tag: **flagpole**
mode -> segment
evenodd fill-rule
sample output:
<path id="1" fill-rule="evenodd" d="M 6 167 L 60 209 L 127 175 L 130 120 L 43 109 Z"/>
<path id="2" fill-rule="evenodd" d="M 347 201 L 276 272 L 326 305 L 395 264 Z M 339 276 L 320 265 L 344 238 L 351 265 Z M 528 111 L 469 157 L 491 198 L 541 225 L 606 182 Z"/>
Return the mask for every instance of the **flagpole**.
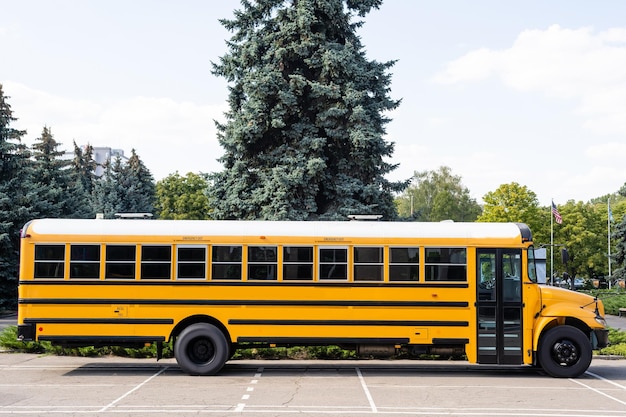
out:
<path id="1" fill-rule="evenodd" d="M 608 247 L 609 261 L 609 291 L 611 288 L 611 217 L 613 217 L 613 213 L 611 213 L 611 197 L 608 197 L 606 204 L 607 212 L 606 221 L 607 231 L 608 229 L 607 236 Z"/>
<path id="2" fill-rule="evenodd" d="M 553 251 L 554 247 L 553 242 L 553 213 L 552 208 L 554 204 L 552 199 L 551 198 L 550 213 L 551 224 L 550 243 L 550 257 L 551 261 L 550 266 L 551 264 L 550 273 L 550 282 L 553 287 L 554 285 L 554 277 L 553 268 L 554 260 Z"/>

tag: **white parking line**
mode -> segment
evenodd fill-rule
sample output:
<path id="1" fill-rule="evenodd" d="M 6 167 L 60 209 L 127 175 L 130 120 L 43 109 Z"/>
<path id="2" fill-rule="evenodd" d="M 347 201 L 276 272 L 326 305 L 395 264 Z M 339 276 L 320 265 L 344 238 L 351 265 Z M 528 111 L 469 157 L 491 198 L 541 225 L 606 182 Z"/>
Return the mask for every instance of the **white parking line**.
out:
<path id="1" fill-rule="evenodd" d="M 372 413 L 378 413 L 377 408 L 374 402 L 370 392 L 366 384 L 363 376 L 360 370 L 360 368 L 356 367 L 358 368 L 355 368 L 361 384 L 369 404 Z"/>
<path id="2" fill-rule="evenodd" d="M 106 412 L 107 410 L 126 397 L 142 387 L 149 382 L 164 372 L 169 368 L 165 367 L 158 372 L 147 379 L 124 394 L 101 409 L 100 408 L 99 412 Z"/>
<path id="3" fill-rule="evenodd" d="M 257 373 L 253 376 L 255 377 L 250 382 L 251 385 L 256 385 L 261 377 L 265 368 L 261 367 L 257 369 Z M 237 404 L 233 412 L 239 412 L 239 413 L 243 412 L 247 404 L 244 402 Z M 241 398 L 242 401 L 246 401 L 250 399 L 251 395 L 249 394 L 244 394 Z M 246 392 L 253 392 L 255 387 L 249 386 L 246 388 Z"/>
<path id="4" fill-rule="evenodd" d="M 584 373 L 587 374 L 593 377 L 601 380 L 608 383 L 618 387 L 624 390 L 626 390 L 626 386 L 624 386 L 615 382 L 609 380 L 601 376 L 591 372 L 587 371 Z"/>
<path id="5" fill-rule="evenodd" d="M 597 389 L 583 383 L 574 379 L 569 378 L 569 380 L 586 388 L 606 397 L 615 401 L 621 404 L 626 405 L 626 401 L 623 401 L 605 393 Z"/>

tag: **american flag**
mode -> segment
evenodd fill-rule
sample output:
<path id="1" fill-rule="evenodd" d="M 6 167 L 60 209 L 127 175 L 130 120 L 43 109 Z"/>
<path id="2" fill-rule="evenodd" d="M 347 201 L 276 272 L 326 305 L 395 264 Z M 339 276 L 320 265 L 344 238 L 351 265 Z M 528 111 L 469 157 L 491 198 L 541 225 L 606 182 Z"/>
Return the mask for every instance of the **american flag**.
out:
<path id="1" fill-rule="evenodd" d="M 559 224 L 563 223 L 562 222 L 562 217 L 553 201 L 552 202 L 552 214 L 554 215 L 556 223 Z"/>

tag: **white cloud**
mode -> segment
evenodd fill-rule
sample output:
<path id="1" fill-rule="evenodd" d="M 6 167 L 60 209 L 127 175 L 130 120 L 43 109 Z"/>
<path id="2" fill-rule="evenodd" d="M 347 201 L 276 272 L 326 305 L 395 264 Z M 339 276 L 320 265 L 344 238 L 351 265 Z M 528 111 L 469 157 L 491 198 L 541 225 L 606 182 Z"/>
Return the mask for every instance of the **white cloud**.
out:
<path id="1" fill-rule="evenodd" d="M 445 69 L 434 77 L 433 81 L 442 84 L 455 84 L 479 81 L 494 77 L 498 78 L 506 85 L 520 92 L 537 92 L 549 97 L 574 100 L 578 103 L 577 112 L 584 117 L 584 126 L 592 131 L 602 133 L 626 133 L 626 122 L 623 117 L 626 112 L 626 34 L 626 28 L 613 28 L 596 34 L 592 28 L 568 29 L 554 25 L 544 30 L 528 30 L 521 32 L 510 48 L 501 50 L 483 48 L 469 52 L 458 59 L 448 63 Z"/>
<path id="2" fill-rule="evenodd" d="M 213 119 L 222 120 L 226 105 L 205 105 L 189 102 L 177 102 L 169 98 L 134 97 L 103 103 L 88 100 L 59 97 L 12 82 L 4 82 L 4 89 L 17 121 L 13 127 L 29 130 L 24 143 L 31 144 L 39 136 L 44 126 L 50 127 L 56 140 L 61 143 L 64 150 L 72 150 L 72 140 L 81 145 L 89 143 L 95 146 L 106 146 L 123 149 L 128 156 L 133 147 L 157 180 L 177 171 L 183 174 L 187 172 L 212 172 L 222 168 L 215 160 L 223 153 L 217 141 Z"/>

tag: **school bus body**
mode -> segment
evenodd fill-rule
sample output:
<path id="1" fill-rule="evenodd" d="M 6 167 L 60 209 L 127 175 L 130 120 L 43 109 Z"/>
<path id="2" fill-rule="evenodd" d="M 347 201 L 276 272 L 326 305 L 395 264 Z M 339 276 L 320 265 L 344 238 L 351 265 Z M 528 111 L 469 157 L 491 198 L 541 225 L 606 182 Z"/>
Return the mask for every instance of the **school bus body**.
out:
<path id="1" fill-rule="evenodd" d="M 465 354 L 469 362 L 541 366 L 554 376 L 577 376 L 588 368 L 592 348 L 606 344 L 603 304 L 585 295 L 538 285 L 534 276 L 530 231 L 522 224 L 459 223 L 308 222 L 78 220 L 41 219 L 28 223 L 22 232 L 18 330 L 21 340 L 45 340 L 64 345 L 137 345 L 174 340 L 176 357 L 184 371 L 194 374 L 216 374 L 235 349 L 244 346 L 338 345 L 357 349 L 362 354 L 392 354 L 397 352 Z M 583 356 L 583 362 L 573 362 L 572 356 Z M 543 347 L 547 340 L 552 348 Z"/>

